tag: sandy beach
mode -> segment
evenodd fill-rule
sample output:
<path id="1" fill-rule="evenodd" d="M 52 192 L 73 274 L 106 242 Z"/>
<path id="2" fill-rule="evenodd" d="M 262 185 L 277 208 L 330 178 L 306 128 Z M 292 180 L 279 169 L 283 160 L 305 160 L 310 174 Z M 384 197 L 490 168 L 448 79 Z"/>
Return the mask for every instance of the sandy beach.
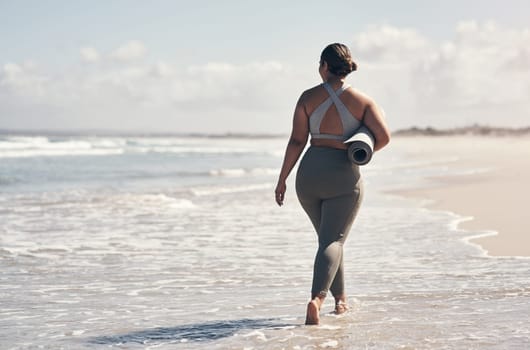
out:
<path id="1" fill-rule="evenodd" d="M 429 186 L 418 189 L 402 190 L 393 192 L 401 195 L 428 200 L 426 206 L 430 208 L 449 211 L 471 218 L 460 223 L 459 228 L 485 233 L 489 231 L 490 235 L 471 239 L 470 242 L 478 244 L 492 256 L 530 256 L 530 243 L 529 226 L 527 220 L 528 202 L 530 198 L 530 186 L 527 181 L 530 177 L 530 136 L 441 136 L 435 137 L 419 136 L 397 137 L 395 143 L 411 150 L 415 148 L 410 154 L 411 158 L 421 161 L 431 161 L 442 160 L 451 172 L 456 171 L 459 175 L 429 177 Z"/>

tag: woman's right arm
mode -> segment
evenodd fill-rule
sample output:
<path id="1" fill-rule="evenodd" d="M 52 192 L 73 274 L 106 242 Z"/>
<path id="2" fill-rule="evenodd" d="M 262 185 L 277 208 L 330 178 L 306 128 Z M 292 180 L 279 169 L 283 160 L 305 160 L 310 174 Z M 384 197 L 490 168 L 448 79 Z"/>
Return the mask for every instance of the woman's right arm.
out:
<path id="1" fill-rule="evenodd" d="M 298 160 L 307 143 L 309 131 L 309 123 L 304 104 L 304 95 L 303 93 L 297 103 L 294 114 L 292 132 L 286 148 L 283 162 L 275 191 L 276 200 L 277 204 L 281 206 L 284 200 L 286 189 L 286 181 L 292 169 Z"/>
<path id="2" fill-rule="evenodd" d="M 369 98 L 367 98 L 363 118 L 363 122 L 367 128 L 371 131 L 374 137 L 375 141 L 374 147 L 374 151 L 377 151 L 384 147 L 389 143 L 390 139 L 390 132 L 386 123 L 385 119 L 384 114 L 381 109 L 377 106 L 375 102 Z"/>

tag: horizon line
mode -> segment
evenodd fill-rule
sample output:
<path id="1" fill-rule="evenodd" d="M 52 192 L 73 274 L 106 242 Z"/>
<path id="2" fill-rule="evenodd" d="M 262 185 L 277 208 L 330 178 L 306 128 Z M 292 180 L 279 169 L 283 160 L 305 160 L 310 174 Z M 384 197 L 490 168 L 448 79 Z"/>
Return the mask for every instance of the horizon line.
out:
<path id="1" fill-rule="evenodd" d="M 216 133 L 195 132 L 195 131 L 184 132 L 152 131 L 127 130 L 121 131 L 110 129 L 27 129 L 19 128 L 15 129 L 5 128 L 0 128 L 0 135 L 33 136 L 118 136 L 141 137 L 193 137 L 216 138 L 227 138 L 231 137 L 242 138 L 267 138 L 286 137 L 290 133 L 274 133 L 242 132 L 228 131 Z M 390 133 L 397 135 L 416 134 L 428 134 L 432 135 L 466 133 L 478 133 L 513 132 L 517 133 L 526 132 L 530 132 L 530 126 L 510 127 L 475 124 L 467 125 L 467 126 L 444 127 L 422 126 L 410 126 L 394 130 Z"/>

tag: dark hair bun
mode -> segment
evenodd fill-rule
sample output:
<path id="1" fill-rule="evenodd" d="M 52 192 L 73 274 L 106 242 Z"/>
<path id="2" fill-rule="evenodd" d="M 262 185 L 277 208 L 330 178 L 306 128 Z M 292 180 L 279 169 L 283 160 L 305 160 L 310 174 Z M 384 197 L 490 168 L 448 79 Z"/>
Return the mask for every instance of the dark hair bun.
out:
<path id="1" fill-rule="evenodd" d="M 357 64 L 353 61 L 350 50 L 346 45 L 338 43 L 334 43 L 327 46 L 323 51 L 321 55 L 321 60 L 326 62 L 328 66 L 329 71 L 333 74 L 340 76 L 345 76 L 354 71 L 357 70 Z"/>

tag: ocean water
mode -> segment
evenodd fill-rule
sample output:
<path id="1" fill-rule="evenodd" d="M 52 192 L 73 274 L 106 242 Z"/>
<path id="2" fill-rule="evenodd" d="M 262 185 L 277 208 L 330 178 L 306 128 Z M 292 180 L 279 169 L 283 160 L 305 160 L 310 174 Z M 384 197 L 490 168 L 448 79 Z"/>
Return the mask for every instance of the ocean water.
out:
<path id="1" fill-rule="evenodd" d="M 346 288 L 353 311 L 337 317 L 328 313 L 333 307 L 331 299 L 324 305 L 321 326 L 304 326 L 305 308 L 309 295 L 313 259 L 316 249 L 316 237 L 294 194 L 294 172 L 289 181 L 285 206 L 275 206 L 273 190 L 286 143 L 286 138 L 219 137 L 27 136 L 0 135 L 0 349 L 459 349 L 530 349 L 530 259 L 489 257 L 477 246 L 467 243 L 467 237 L 488 232 L 467 232 L 457 229 L 457 222 L 467 219 L 451 213 L 421 209 L 420 202 L 389 195 L 385 190 L 426 185 L 425 176 L 454 173 L 445 165 L 452 157 L 430 160 L 410 158 L 410 147 L 423 147 L 397 139 L 362 169 L 365 185 L 365 200 L 345 247 Z"/>

